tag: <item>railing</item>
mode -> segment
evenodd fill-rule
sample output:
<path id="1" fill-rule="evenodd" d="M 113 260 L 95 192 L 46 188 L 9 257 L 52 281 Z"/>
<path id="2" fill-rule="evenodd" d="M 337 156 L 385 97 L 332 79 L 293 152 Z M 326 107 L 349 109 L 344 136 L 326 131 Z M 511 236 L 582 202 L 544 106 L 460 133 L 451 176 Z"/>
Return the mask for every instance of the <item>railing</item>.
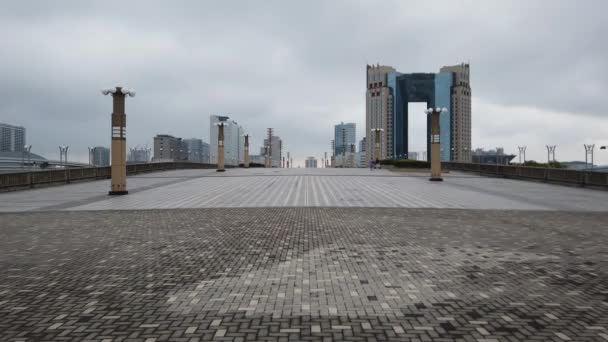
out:
<path id="1" fill-rule="evenodd" d="M 55 184 L 62 184 L 81 181 L 89 181 L 101 179 L 106 179 L 111 177 L 111 167 L 87 167 L 85 168 L 73 168 L 44 170 L 14 173 L 0 174 L 0 191 L 8 191 L 28 188 L 32 188 Z M 208 164 L 188 162 L 161 162 L 155 163 L 127 164 L 127 175 L 133 175 L 141 173 L 181 169 L 212 169 L 217 166 L 214 164 Z M 232 168 L 233 166 L 227 166 L 225 168 Z"/>
<path id="2" fill-rule="evenodd" d="M 550 168 L 545 168 L 507 165 L 483 164 L 462 163 L 452 162 L 442 162 L 442 168 L 449 170 L 470 172 L 474 172 L 479 174 L 484 175 L 508 178 L 538 180 L 547 182 L 585 186 L 598 187 L 608 189 L 608 173 L 604 172 L 598 172 Z"/>

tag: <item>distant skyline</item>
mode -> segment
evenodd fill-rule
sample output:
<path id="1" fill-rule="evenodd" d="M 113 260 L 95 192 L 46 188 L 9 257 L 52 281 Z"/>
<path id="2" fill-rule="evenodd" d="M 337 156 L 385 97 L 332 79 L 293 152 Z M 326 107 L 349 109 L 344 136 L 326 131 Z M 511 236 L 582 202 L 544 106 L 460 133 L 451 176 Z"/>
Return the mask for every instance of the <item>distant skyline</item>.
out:
<path id="1" fill-rule="evenodd" d="M 498 1 L 366 1 L 248 2 L 244 1 L 157 3 L 146 1 L 120 1 L 86 2 L 77 0 L 49 2 L 27 1 L 5 2 L 0 13 L 0 37 L 4 47 L 0 59 L 0 122 L 27 127 L 27 143 L 33 145 L 32 151 L 55 160 L 59 157 L 58 145 L 70 145 L 69 159 L 87 162 L 88 146 L 110 146 L 111 100 L 98 92 L 102 88 L 120 85 L 137 90 L 137 97 L 127 99 L 127 146 L 152 146 L 156 133 L 209 140 L 209 114 L 228 115 L 244 127 L 251 136 L 252 152 L 262 145 L 266 127 L 273 127 L 296 162 L 303 167 L 306 156 L 322 159 L 324 151 L 329 153 L 336 123 L 356 122 L 358 138 L 365 136 L 365 68 L 367 64 L 388 64 L 403 72 L 422 72 L 461 62 L 471 63 L 472 109 L 472 147 L 490 149 L 503 146 L 507 153 L 517 154 L 517 146 L 527 145 L 527 159 L 546 160 L 546 144 L 557 145 L 557 160 L 585 160 L 583 144 L 596 143 L 595 164 L 608 164 L 608 150 L 599 151 L 599 146 L 608 144 L 608 116 L 604 99 L 608 89 L 608 48 L 601 43 L 608 34 L 608 24 L 603 18 L 608 8 L 608 1 L 528 0 Z"/>

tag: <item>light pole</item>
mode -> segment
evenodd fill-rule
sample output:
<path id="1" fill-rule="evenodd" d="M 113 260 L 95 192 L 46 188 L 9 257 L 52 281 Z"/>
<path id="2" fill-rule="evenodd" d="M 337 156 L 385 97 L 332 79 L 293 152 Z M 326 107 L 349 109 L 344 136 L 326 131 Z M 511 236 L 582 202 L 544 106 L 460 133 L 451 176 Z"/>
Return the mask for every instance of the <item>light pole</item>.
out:
<path id="1" fill-rule="evenodd" d="M 92 166 L 92 158 L 93 160 L 92 156 L 93 150 L 94 148 L 89 146 L 88 148 L 89 154 L 89 166 Z"/>
<path id="2" fill-rule="evenodd" d="M 518 146 L 519 154 L 519 161 L 522 166 L 524 164 L 525 164 L 526 160 L 525 154 L 526 152 L 526 146 Z M 523 164 L 522 163 L 522 153 L 523 155 Z"/>
<path id="3" fill-rule="evenodd" d="M 112 156 L 111 169 L 111 189 L 109 192 L 110 195 L 124 195 L 128 194 L 126 180 L 126 124 L 125 101 L 126 96 L 134 97 L 136 93 L 123 87 L 117 86 L 118 87 L 102 90 L 102 95 L 111 95 L 113 99 L 113 110 L 111 118 L 112 123 L 111 140 L 111 152 Z"/>
<path id="4" fill-rule="evenodd" d="M 223 172 L 225 171 L 224 160 L 225 157 L 224 152 L 224 131 L 225 123 L 223 122 L 219 122 L 215 124 L 218 128 L 218 141 L 217 162 L 217 172 Z"/>
<path id="5" fill-rule="evenodd" d="M 245 134 L 244 137 L 244 168 L 249 168 L 250 161 L 249 150 L 249 134 Z"/>
<path id="6" fill-rule="evenodd" d="M 550 168 L 551 166 L 551 156 L 554 162 L 555 160 L 555 153 L 556 145 L 547 145 L 548 157 L 548 163 L 547 167 Z"/>
<path id="7" fill-rule="evenodd" d="M 61 145 L 59 146 L 60 154 L 60 165 L 67 164 L 67 154 L 69 147 L 70 146 L 65 145 Z"/>
<path id="8" fill-rule="evenodd" d="M 32 145 L 24 145 L 24 147 L 22 153 L 22 167 L 25 167 L 26 154 L 27 155 L 28 165 L 30 164 L 31 157 L 30 153 Z"/>
<path id="9" fill-rule="evenodd" d="M 584 144 L 585 150 L 585 167 L 587 170 L 588 166 L 588 157 L 590 154 L 591 158 L 591 166 L 592 170 L 594 166 L 594 150 L 595 144 L 591 144 L 591 145 Z"/>
<path id="10" fill-rule="evenodd" d="M 441 153 L 440 134 L 440 113 L 447 113 L 447 108 L 441 108 L 429 108 L 424 112 L 431 117 L 431 134 L 430 138 L 431 146 L 431 176 L 430 181 L 442 181 L 441 172 L 441 158 L 440 151 Z"/>
<path id="11" fill-rule="evenodd" d="M 381 132 L 384 130 L 381 128 L 375 128 L 371 129 L 371 132 L 375 134 L 375 151 L 374 151 L 376 163 L 380 161 L 381 154 L 380 147 L 380 138 Z"/>

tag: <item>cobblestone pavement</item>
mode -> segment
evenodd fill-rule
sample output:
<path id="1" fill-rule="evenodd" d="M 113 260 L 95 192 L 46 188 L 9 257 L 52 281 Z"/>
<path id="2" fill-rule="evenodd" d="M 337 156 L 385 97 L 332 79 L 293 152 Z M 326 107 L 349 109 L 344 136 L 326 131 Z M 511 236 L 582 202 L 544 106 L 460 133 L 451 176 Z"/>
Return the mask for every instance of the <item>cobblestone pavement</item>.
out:
<path id="1" fill-rule="evenodd" d="M 140 341 L 332 341 L 608 341 L 608 213 L 576 212 L 363 208 L 214 208 L 167 210 L 71 212 L 41 212 L 0 214 L 0 341 Z"/>

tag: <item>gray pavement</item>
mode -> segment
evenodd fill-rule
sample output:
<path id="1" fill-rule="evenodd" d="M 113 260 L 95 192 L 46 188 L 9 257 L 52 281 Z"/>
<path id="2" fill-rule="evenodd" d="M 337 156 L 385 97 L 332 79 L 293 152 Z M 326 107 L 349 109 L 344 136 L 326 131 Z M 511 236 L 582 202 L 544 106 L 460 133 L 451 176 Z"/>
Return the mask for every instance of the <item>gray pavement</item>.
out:
<path id="1" fill-rule="evenodd" d="M 129 178 L 130 195 L 119 197 L 106 196 L 109 180 L 0 194 L 0 341 L 179 342 L 211 341 L 452 341 L 457 342 L 538 341 L 608 341 L 608 192 L 529 182 L 450 173 L 443 183 L 428 182 L 426 173 L 397 173 L 384 170 L 278 170 L 252 169 L 217 173 L 212 170 L 189 170 L 152 173 Z"/>
<path id="2" fill-rule="evenodd" d="M 0 341 L 155 341 L 340 341 L 607 341 L 608 337 L 608 241 L 607 213 L 375 208 L 214 208 L 131 211 L 0 213 Z"/>
<path id="3" fill-rule="evenodd" d="M 443 183 L 428 182 L 426 173 L 399 173 L 382 170 L 370 171 L 366 169 L 248 169 L 235 169 L 219 174 L 212 170 L 189 170 L 162 172 L 131 177 L 128 181 L 130 195 L 122 197 L 107 197 L 108 180 L 17 192 L 0 194 L 0 211 L 57 210 L 114 210 L 227 207 L 380 207 L 435 208 L 543 210 L 608 211 L 608 192 L 524 181 L 490 178 L 461 173 L 451 173 L 446 175 Z"/>

